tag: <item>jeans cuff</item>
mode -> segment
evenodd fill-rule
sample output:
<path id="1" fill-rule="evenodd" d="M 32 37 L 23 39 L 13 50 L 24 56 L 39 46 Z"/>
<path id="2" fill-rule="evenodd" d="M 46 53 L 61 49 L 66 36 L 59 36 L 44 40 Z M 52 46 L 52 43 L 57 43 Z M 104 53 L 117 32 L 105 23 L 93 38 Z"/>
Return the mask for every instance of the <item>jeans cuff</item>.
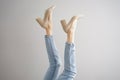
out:
<path id="1" fill-rule="evenodd" d="M 68 46 L 75 46 L 75 44 L 71 42 L 71 43 L 68 42 L 64 43 Z"/>
<path id="2" fill-rule="evenodd" d="M 43 37 L 48 38 L 53 38 L 53 36 L 51 35 L 46 35 Z"/>

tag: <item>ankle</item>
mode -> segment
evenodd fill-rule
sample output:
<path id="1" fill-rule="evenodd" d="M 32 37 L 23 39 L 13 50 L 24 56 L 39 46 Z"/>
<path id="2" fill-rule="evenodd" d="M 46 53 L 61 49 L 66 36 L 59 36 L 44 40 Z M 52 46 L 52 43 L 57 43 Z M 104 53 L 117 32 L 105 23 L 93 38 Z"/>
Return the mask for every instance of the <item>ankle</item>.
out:
<path id="1" fill-rule="evenodd" d="M 72 43 L 74 42 L 74 32 L 71 32 L 67 33 L 67 42 Z"/>
<path id="2" fill-rule="evenodd" d="M 52 35 L 52 30 L 46 29 L 46 35 Z"/>
<path id="3" fill-rule="evenodd" d="M 76 32 L 75 31 L 70 29 L 70 30 L 67 31 L 67 35 L 72 35 Z"/>

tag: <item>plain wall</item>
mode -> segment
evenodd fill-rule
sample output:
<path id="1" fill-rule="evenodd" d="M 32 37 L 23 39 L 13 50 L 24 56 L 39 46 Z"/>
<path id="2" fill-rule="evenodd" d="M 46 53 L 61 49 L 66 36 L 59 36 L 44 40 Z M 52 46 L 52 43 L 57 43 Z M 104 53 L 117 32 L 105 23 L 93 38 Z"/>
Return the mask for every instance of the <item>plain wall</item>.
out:
<path id="1" fill-rule="evenodd" d="M 75 39 L 76 51 L 77 65 L 78 73 L 75 79 L 76 80 L 120 80 L 120 0 L 0 0 L 0 80 L 43 80 L 44 75 L 48 66 L 48 61 L 45 44 L 44 38 L 45 32 L 39 25 L 35 20 L 35 18 L 39 16 L 43 17 L 44 12 L 46 8 L 50 7 L 52 5 L 56 5 L 56 7 L 53 13 L 53 22 L 54 24 L 53 35 L 61 57 L 63 63 L 64 51 L 64 47 L 66 40 L 66 36 L 62 29 L 60 22 L 61 19 L 66 19 L 68 22 L 73 15 L 85 14 L 85 17 L 80 19 L 77 27 Z M 63 68 L 63 64 L 61 70 L 62 73 Z"/>

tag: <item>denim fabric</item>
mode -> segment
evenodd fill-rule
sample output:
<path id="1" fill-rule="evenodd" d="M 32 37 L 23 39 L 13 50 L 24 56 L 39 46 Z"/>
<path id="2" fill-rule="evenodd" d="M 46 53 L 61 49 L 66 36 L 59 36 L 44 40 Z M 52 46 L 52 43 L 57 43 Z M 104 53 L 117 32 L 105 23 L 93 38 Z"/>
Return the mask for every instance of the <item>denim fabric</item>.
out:
<path id="1" fill-rule="evenodd" d="M 77 72 L 76 67 L 76 63 L 75 59 L 76 61 L 75 57 L 76 59 L 75 54 L 75 45 L 72 43 L 70 43 L 66 42 L 65 44 L 64 59 L 64 68 L 63 72 L 59 75 L 58 76 L 59 72 L 59 69 L 61 65 L 61 60 L 57 49 L 54 41 L 53 36 L 49 36 L 45 35 L 45 40 L 47 52 L 49 61 L 49 67 L 44 77 L 44 80 L 73 80 L 76 75 Z"/>

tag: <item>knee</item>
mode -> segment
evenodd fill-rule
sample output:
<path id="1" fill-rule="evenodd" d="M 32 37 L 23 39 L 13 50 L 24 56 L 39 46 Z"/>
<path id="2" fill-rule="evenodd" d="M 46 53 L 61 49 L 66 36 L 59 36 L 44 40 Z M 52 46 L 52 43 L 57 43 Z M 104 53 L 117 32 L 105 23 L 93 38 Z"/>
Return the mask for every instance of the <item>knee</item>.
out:
<path id="1" fill-rule="evenodd" d="M 56 62 L 52 64 L 50 64 L 50 67 L 55 68 L 59 68 L 62 64 L 63 63 L 56 61 L 58 62 Z"/>
<path id="2" fill-rule="evenodd" d="M 62 64 L 60 61 L 55 63 L 57 64 L 55 66 L 59 68 Z"/>
<path id="3" fill-rule="evenodd" d="M 55 60 L 55 65 L 56 67 L 60 67 L 62 64 L 61 59 L 59 58 Z"/>
<path id="4" fill-rule="evenodd" d="M 68 71 L 70 70 L 65 70 L 65 73 L 64 74 L 69 77 L 72 78 L 73 78 L 77 75 L 77 71 L 76 70 L 72 70 Z"/>
<path id="5" fill-rule="evenodd" d="M 75 71 L 70 71 L 69 74 L 70 77 L 74 78 L 77 74 L 77 72 Z"/>
<path id="6" fill-rule="evenodd" d="M 64 70 L 62 74 L 59 76 L 57 80 L 73 80 L 75 77 L 77 73 L 77 72 L 72 71 Z"/>

